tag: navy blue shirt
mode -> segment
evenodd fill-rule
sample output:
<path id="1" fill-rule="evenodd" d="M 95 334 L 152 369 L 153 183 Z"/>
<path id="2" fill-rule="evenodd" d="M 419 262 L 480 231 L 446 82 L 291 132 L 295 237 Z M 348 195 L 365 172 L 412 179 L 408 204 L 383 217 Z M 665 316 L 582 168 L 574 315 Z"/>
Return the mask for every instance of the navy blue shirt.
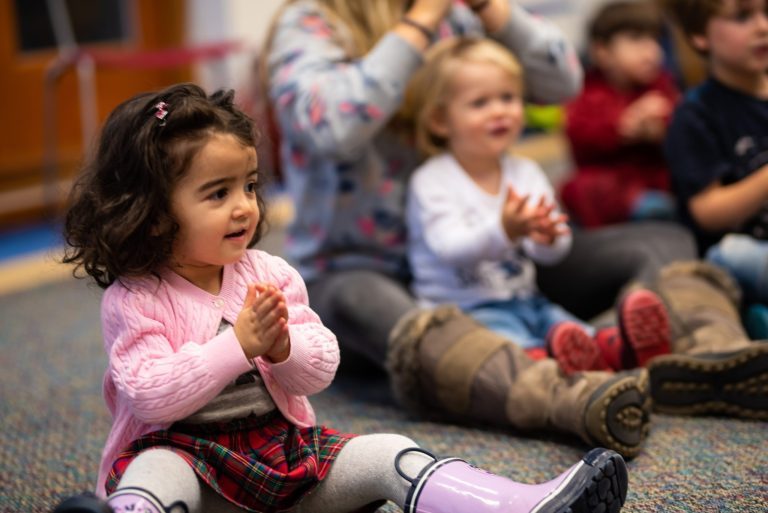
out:
<path id="1" fill-rule="evenodd" d="M 679 200 L 681 218 L 695 233 L 701 254 L 721 239 L 727 232 L 714 232 L 702 230 L 694 221 L 688 208 L 688 201 L 715 181 L 727 186 L 746 177 L 768 163 L 768 100 L 762 100 L 730 88 L 710 77 L 703 83 L 687 92 L 683 100 L 676 110 L 665 141 L 665 151 L 671 175 L 673 189 Z M 738 228 L 738 232 L 749 234 L 759 239 L 768 239 L 768 203 L 759 213 Z"/>

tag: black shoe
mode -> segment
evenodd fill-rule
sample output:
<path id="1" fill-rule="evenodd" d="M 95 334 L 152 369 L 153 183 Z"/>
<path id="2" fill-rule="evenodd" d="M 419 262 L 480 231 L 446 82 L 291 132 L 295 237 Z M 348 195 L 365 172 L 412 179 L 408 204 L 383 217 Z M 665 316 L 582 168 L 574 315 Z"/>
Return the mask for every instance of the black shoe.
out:
<path id="1" fill-rule="evenodd" d="M 111 507 L 103 500 L 90 493 L 83 493 L 83 494 L 65 499 L 54 509 L 52 513 L 114 513 Z"/>
<path id="2" fill-rule="evenodd" d="M 684 415 L 720 415 L 764 420 L 768 420 L 768 343 L 755 343 L 737 352 L 694 355 L 673 354 L 660 356 L 650 361 L 648 365 L 654 409 L 659 412 Z"/>

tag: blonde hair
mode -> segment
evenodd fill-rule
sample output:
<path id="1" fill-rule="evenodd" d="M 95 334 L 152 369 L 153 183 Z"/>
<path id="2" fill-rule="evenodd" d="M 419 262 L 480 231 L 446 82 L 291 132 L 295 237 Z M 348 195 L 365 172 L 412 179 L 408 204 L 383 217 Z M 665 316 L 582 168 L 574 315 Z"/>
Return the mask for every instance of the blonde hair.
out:
<path id="1" fill-rule="evenodd" d="M 317 4 L 328 19 L 335 36 L 348 53 L 348 57 L 353 58 L 359 57 L 368 53 L 378 41 L 382 37 L 399 22 L 411 0 L 316 0 Z M 264 45 L 264 56 L 269 53 L 278 22 L 287 6 L 302 0 L 286 0 L 275 14 L 271 22 Z"/>
<path id="2" fill-rule="evenodd" d="M 351 38 L 352 44 L 349 49 L 351 57 L 358 57 L 365 54 L 390 30 L 399 22 L 405 12 L 408 0 L 318 0 L 328 13 L 332 21 L 334 18 L 344 25 Z"/>
<path id="3" fill-rule="evenodd" d="M 446 149 L 447 145 L 445 138 L 434 133 L 431 129 L 432 121 L 449 100 L 452 93 L 452 83 L 463 65 L 467 63 L 483 63 L 492 64 L 508 74 L 510 78 L 518 84 L 521 96 L 523 92 L 523 69 L 512 53 L 504 47 L 489 39 L 470 37 L 456 37 L 437 42 L 425 55 L 425 63 L 412 77 L 407 90 L 403 110 L 404 116 L 413 128 L 418 149 L 426 155 L 431 156 L 440 153 Z"/>

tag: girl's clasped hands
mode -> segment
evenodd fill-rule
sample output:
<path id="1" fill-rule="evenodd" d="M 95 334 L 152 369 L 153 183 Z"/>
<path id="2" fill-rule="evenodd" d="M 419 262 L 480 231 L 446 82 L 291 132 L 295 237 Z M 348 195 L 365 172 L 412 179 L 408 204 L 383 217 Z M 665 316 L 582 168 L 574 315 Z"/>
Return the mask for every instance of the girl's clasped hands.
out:
<path id="1" fill-rule="evenodd" d="M 288 313 L 285 297 L 280 289 L 272 285 L 261 283 L 249 285 L 244 306 L 237 319 L 234 329 L 238 339 L 246 355 L 250 359 L 263 355 L 275 363 L 285 361 L 290 353 L 290 340 L 288 328 Z"/>

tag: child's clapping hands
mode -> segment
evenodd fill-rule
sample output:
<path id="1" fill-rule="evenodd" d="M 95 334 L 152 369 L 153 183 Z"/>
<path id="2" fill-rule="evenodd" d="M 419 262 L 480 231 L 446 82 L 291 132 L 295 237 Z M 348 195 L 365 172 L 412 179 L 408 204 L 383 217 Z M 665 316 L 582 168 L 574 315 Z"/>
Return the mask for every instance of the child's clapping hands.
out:
<path id="1" fill-rule="evenodd" d="M 287 359 L 290 353 L 290 340 L 288 328 L 288 312 L 285 299 L 280 289 L 271 285 L 260 283 L 249 285 L 244 306 L 237 319 L 234 328 L 237 337 L 248 359 L 263 355 L 273 362 L 278 363 Z"/>
<path id="2" fill-rule="evenodd" d="M 527 236 L 537 244 L 552 245 L 559 235 L 567 234 L 570 230 L 566 224 L 567 218 L 565 214 L 552 215 L 555 209 L 555 204 L 542 196 L 536 205 L 532 206 L 528 205 L 529 195 L 518 196 L 513 187 L 509 186 L 505 202 L 502 209 L 502 225 L 509 239 L 514 240 L 520 237 Z"/>
<path id="3" fill-rule="evenodd" d="M 651 91 L 643 95 L 628 106 L 619 119 L 618 132 L 624 139 L 630 142 L 641 142 L 645 141 L 660 142 L 664 139 L 669 118 L 674 108 L 673 103 L 667 98 L 657 91 Z"/>

